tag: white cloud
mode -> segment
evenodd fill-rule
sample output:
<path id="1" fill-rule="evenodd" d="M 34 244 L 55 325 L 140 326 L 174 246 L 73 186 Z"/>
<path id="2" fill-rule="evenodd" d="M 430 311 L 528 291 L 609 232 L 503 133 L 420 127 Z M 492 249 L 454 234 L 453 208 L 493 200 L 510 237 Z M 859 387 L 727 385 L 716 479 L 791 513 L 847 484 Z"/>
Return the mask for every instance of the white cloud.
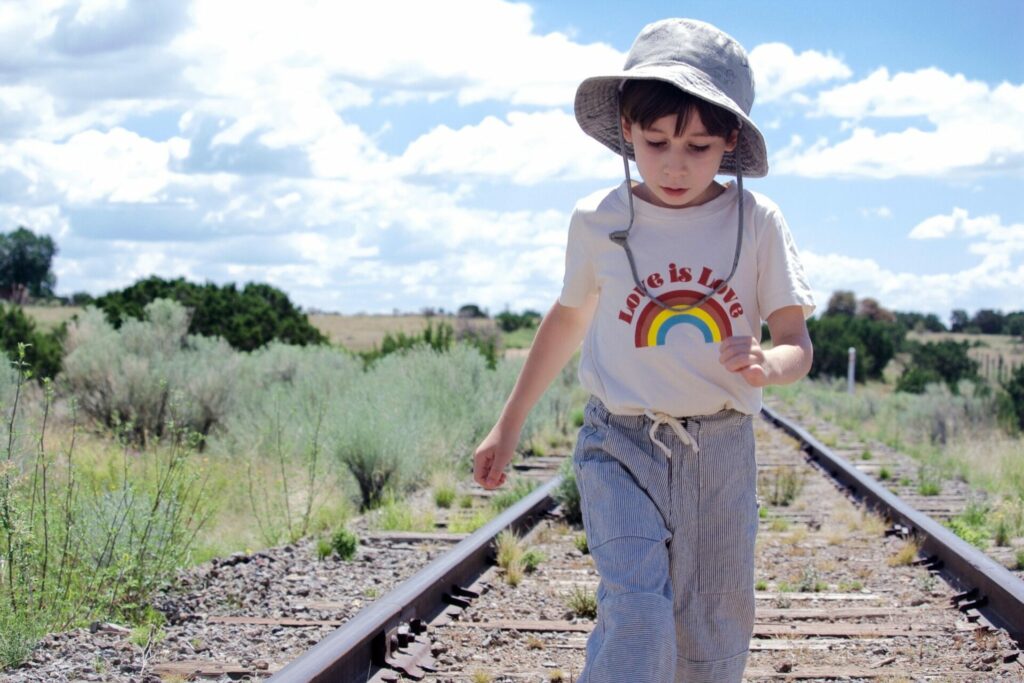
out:
<path id="1" fill-rule="evenodd" d="M 932 312 L 944 315 L 953 308 L 1018 310 L 1020 306 L 1019 292 L 1024 288 L 1024 265 L 1011 263 L 1008 259 L 997 254 L 984 254 L 975 266 L 954 272 L 933 274 L 886 269 L 873 259 L 854 258 L 836 254 L 821 254 L 805 249 L 801 257 L 808 279 L 813 284 L 815 300 L 826 302 L 831 293 L 839 289 L 854 291 L 858 297 L 874 297 L 889 309 L 911 311 Z"/>
<path id="2" fill-rule="evenodd" d="M 531 185 L 555 179 L 617 178 L 621 173 L 621 162 L 602 145 L 585 135 L 579 128 L 573 115 L 559 109 L 533 113 L 512 112 L 503 120 L 490 115 L 478 124 L 466 126 L 457 130 L 441 125 L 412 142 L 397 163 L 404 173 L 435 175 L 479 175 L 503 180 L 509 179 L 518 184 Z"/>
<path id="3" fill-rule="evenodd" d="M 766 43 L 757 46 L 750 51 L 749 58 L 755 76 L 756 94 L 758 102 L 769 102 L 798 94 L 799 90 L 833 80 L 848 78 L 853 74 L 843 61 L 830 54 L 823 54 L 814 50 L 809 50 L 796 54 L 791 47 L 783 43 Z"/>
<path id="4" fill-rule="evenodd" d="M 888 219 L 892 218 L 892 212 L 890 208 L 886 206 L 878 206 L 880 207 L 861 208 L 860 212 L 862 216 L 883 219 Z"/>
<path id="5" fill-rule="evenodd" d="M 912 229 L 908 236 L 913 239 L 926 239 L 943 238 L 955 233 L 971 236 L 997 234 L 1003 231 L 998 215 L 990 215 L 974 218 L 970 218 L 967 211 L 959 207 L 955 207 L 950 215 L 936 215 L 924 220 Z"/>
<path id="6" fill-rule="evenodd" d="M 1024 168 L 1024 86 L 1004 82 L 994 87 L 932 68 L 892 75 L 883 67 L 860 81 L 835 88 L 818 95 L 817 115 L 842 118 L 845 129 L 851 130 L 848 138 L 837 142 L 821 137 L 807 147 L 798 139 L 775 155 L 773 162 L 777 172 L 814 177 L 867 177 L 884 179 L 902 176 L 947 177 L 954 175 L 990 173 Z M 928 126 L 915 122 L 900 131 L 880 133 L 863 123 L 868 119 L 898 119 L 910 117 L 927 120 Z"/>

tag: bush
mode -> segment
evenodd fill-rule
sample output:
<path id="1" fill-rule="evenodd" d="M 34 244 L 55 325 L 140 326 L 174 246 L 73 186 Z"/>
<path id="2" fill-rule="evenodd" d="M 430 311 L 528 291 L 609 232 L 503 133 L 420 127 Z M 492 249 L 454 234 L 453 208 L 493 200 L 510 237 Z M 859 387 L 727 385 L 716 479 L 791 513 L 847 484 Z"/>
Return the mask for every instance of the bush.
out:
<path id="1" fill-rule="evenodd" d="M 163 436 L 169 420 L 204 437 L 225 417 L 235 396 L 237 354 L 222 340 L 188 335 L 188 314 L 181 305 L 171 301 L 159 300 L 146 306 L 146 321 L 128 320 L 116 331 L 97 309 L 90 307 L 69 328 L 63 382 L 73 395 L 84 412 L 104 426 L 122 431 L 134 443 L 145 445 L 149 439 Z"/>
<path id="2" fill-rule="evenodd" d="M 579 491 L 576 483 L 575 474 L 571 458 L 566 458 L 560 468 L 562 480 L 554 495 L 555 500 L 562 506 L 566 521 L 572 524 L 578 524 L 582 523 L 581 501 Z"/>
<path id="3" fill-rule="evenodd" d="M 124 290 L 111 292 L 95 300 L 95 305 L 103 311 L 112 325 L 117 328 L 130 319 L 144 319 L 146 306 L 159 299 L 173 300 L 190 310 L 191 314 L 188 330 L 189 334 L 224 338 L 234 349 L 250 351 L 261 347 L 274 340 L 296 345 L 327 344 L 327 338 L 310 324 L 306 316 L 293 304 L 284 292 L 266 284 L 248 283 L 240 292 L 233 283 L 221 287 L 209 282 L 203 285 L 188 282 L 182 278 L 167 280 L 154 276 L 137 282 Z"/>
<path id="4" fill-rule="evenodd" d="M 978 379 L 978 362 L 970 358 L 967 353 L 970 346 L 967 342 L 958 342 L 950 340 L 926 343 L 909 342 L 908 347 L 911 354 L 911 364 L 904 371 L 897 388 L 914 393 L 922 393 L 925 383 L 943 380 L 953 394 L 958 393 L 958 385 L 962 379 Z"/>
<path id="5" fill-rule="evenodd" d="M 862 382 L 869 379 L 880 379 L 887 363 L 891 360 L 902 343 L 906 332 L 902 326 L 893 323 L 843 315 L 832 315 L 808 321 L 808 328 L 814 347 L 814 354 L 810 377 L 824 376 L 845 377 L 847 373 L 848 359 L 848 348 L 856 348 L 855 374 L 856 380 Z"/>
<path id="6" fill-rule="evenodd" d="M 352 532 L 344 528 L 335 532 L 331 539 L 331 549 L 342 561 L 350 561 L 355 557 L 358 547 L 358 537 Z"/>
<path id="7" fill-rule="evenodd" d="M 62 342 L 66 334 L 66 326 L 62 325 L 52 332 L 46 333 L 37 330 L 34 321 L 22 311 L 20 307 L 13 305 L 6 307 L 0 302 L 0 356 L 6 355 L 9 361 L 19 361 L 19 344 L 25 344 L 23 360 L 34 377 L 40 380 L 44 378 L 53 378 L 61 371 Z"/>
<path id="8" fill-rule="evenodd" d="M 1003 408 L 1001 417 L 1018 430 L 1024 430 L 1024 365 L 1020 365 L 1014 371 L 1010 377 L 1005 381 L 1001 385 L 1006 397 L 1003 402 Z"/>

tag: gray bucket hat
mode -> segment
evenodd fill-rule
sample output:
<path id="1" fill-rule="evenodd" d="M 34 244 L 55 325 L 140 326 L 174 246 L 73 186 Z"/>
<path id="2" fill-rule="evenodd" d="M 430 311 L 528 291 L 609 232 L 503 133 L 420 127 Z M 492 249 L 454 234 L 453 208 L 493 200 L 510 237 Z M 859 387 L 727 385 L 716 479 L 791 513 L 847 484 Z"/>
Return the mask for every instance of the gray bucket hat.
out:
<path id="1" fill-rule="evenodd" d="M 575 100 L 575 117 L 584 131 L 618 154 L 623 152 L 620 142 L 619 92 L 624 79 L 661 80 L 735 114 L 741 123 L 738 151 L 742 150 L 741 176 L 762 177 L 768 173 L 767 153 L 763 136 L 749 117 L 754 98 L 754 81 L 746 52 L 735 39 L 712 25 L 692 19 L 666 19 L 648 25 L 641 31 L 631 47 L 623 70 L 617 73 L 589 78 L 583 81 L 577 89 Z M 737 175 L 736 151 L 724 154 L 719 173 Z M 634 159 L 632 145 L 623 141 L 624 153 Z"/>

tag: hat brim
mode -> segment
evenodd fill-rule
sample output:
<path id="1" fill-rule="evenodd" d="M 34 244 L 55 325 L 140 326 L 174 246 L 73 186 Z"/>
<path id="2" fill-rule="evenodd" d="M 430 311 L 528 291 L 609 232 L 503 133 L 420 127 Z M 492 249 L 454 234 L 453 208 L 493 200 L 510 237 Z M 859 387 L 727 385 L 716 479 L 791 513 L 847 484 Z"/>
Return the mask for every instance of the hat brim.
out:
<path id="1" fill-rule="evenodd" d="M 768 173 L 767 150 L 762 134 L 740 106 L 712 84 L 703 72 L 686 64 L 674 63 L 670 64 L 647 64 L 614 74 L 589 78 L 583 81 L 577 89 L 574 106 L 576 119 L 583 131 L 620 155 L 620 135 L 619 88 L 624 80 L 657 80 L 671 84 L 688 93 L 730 111 L 742 121 L 738 149 L 742 163 L 740 169 L 744 177 L 764 177 Z M 724 154 L 718 173 L 737 175 L 736 151 Z M 632 145 L 622 140 L 627 156 L 631 159 L 636 159 Z"/>

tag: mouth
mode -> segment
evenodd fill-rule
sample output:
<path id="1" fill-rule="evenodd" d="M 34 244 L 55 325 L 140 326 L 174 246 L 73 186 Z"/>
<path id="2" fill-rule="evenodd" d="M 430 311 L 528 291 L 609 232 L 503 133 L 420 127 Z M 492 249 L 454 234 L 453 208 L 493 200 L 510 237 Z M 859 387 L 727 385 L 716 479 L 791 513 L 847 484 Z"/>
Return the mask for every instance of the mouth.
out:
<path id="1" fill-rule="evenodd" d="M 673 197 L 682 197 L 688 190 L 685 188 L 673 188 L 661 186 L 661 190 L 668 196 Z"/>

